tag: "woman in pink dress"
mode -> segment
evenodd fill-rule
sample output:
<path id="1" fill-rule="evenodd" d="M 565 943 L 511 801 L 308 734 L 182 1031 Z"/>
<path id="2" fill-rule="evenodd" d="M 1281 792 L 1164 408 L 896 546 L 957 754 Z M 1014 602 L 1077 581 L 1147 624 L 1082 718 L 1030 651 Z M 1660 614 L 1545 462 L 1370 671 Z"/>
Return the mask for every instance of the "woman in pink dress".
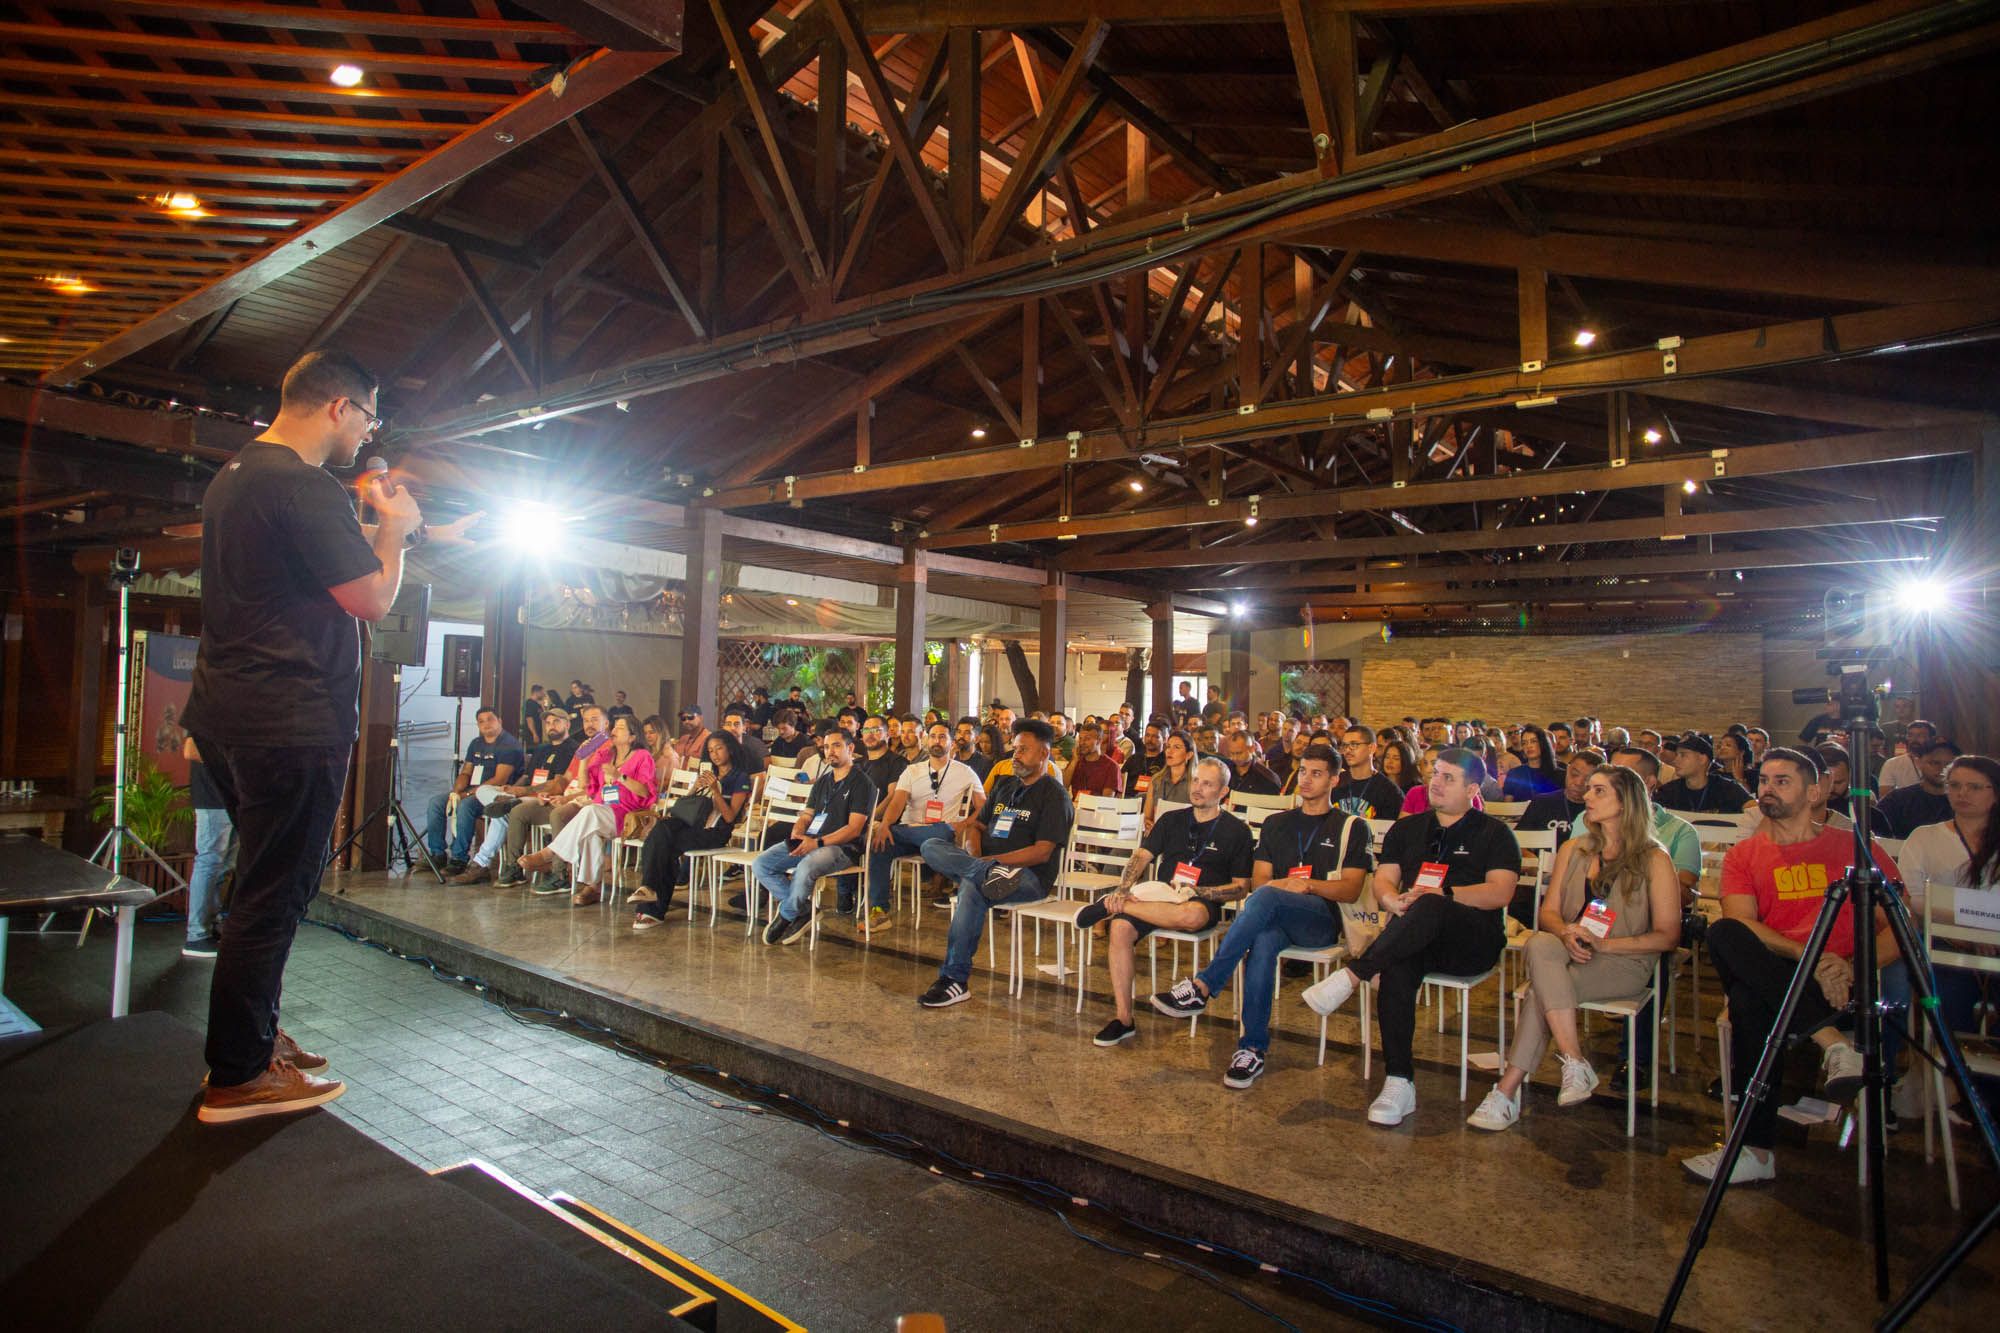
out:
<path id="1" fill-rule="evenodd" d="M 573 906 L 590 906 L 602 900 L 602 886 L 608 870 L 609 841 L 625 832 L 634 813 L 648 809 L 657 797 L 655 758 L 639 740 L 638 729 L 629 715 L 621 715 L 611 724 L 611 743 L 599 749 L 584 770 L 584 788 L 590 800 L 543 851 L 520 861 L 524 871 L 538 872 L 551 867 L 532 863 L 543 856 L 558 859 L 572 867 Z"/>

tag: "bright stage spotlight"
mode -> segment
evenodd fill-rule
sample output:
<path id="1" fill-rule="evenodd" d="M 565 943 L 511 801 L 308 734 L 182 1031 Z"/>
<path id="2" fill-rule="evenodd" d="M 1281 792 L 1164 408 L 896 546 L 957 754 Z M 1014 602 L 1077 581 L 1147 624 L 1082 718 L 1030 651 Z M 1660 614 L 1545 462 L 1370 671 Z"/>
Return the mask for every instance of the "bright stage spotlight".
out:
<path id="1" fill-rule="evenodd" d="M 1912 616 L 1929 616 L 1948 610 L 1951 602 L 1950 589 L 1941 581 L 1931 576 L 1916 576 L 1901 581 L 1895 586 L 1894 595 L 1903 609 Z"/>

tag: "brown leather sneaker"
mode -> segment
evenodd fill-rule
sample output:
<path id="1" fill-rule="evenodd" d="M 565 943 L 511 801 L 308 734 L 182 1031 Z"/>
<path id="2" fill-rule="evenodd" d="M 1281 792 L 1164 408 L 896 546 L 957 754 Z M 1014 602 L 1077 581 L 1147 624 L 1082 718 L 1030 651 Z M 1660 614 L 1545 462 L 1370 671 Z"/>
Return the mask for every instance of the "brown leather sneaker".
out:
<path id="1" fill-rule="evenodd" d="M 204 1089 L 197 1119 L 204 1123 L 224 1123 L 253 1118 L 298 1112 L 330 1102 L 344 1093 L 345 1085 L 342 1081 L 318 1078 L 302 1072 L 291 1062 L 274 1056 L 266 1071 L 248 1083 L 220 1088 L 211 1085 Z"/>
<path id="2" fill-rule="evenodd" d="M 484 882 L 490 877 L 490 867 L 470 863 L 464 871 L 448 878 L 447 883 L 453 885 L 472 885 Z"/>
<path id="3" fill-rule="evenodd" d="M 305 1051 L 280 1027 L 275 1034 L 273 1057 L 288 1061 L 304 1073 L 315 1073 L 328 1067 L 329 1062 L 325 1057 Z"/>

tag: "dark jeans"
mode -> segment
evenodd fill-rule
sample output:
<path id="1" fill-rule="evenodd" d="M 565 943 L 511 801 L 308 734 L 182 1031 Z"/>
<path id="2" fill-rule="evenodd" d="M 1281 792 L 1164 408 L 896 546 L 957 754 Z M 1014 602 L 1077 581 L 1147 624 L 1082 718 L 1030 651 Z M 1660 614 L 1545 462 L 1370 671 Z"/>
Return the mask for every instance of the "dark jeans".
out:
<path id="1" fill-rule="evenodd" d="M 227 745 L 197 736 L 197 744 L 239 836 L 237 884 L 223 928 L 212 980 L 206 1055 L 212 1086 L 242 1085 L 263 1073 L 271 1061 L 283 974 L 296 929 L 319 885 L 345 783 L 352 746 L 270 747 Z"/>
<path id="2" fill-rule="evenodd" d="M 1495 966 L 1505 943 L 1496 911 L 1471 908 L 1437 894 L 1423 894 L 1399 917 L 1394 917 L 1362 956 L 1350 964 L 1350 971 L 1364 983 L 1379 977 L 1378 1011 L 1381 1047 L 1389 1076 L 1410 1079 L 1414 1074 L 1412 1053 L 1418 992 L 1425 974 L 1478 975 Z"/>
<path id="3" fill-rule="evenodd" d="M 687 864 L 682 854 L 691 850 L 720 847 L 729 840 L 731 826 L 720 825 L 710 828 L 695 829 L 669 815 L 656 822 L 648 832 L 641 851 L 641 885 L 656 894 L 655 902 L 635 904 L 635 912 L 663 919 L 677 886 L 688 879 Z"/>
<path id="4" fill-rule="evenodd" d="M 1731 1027 L 1731 1091 L 1744 1096 L 1799 961 L 1776 953 L 1757 937 L 1747 922 L 1724 918 L 1709 925 L 1705 942 L 1727 997 Z M 1809 979 L 1802 991 L 1789 1032 L 1806 1036 L 1835 1022 L 1837 1017 L 1816 981 Z M 1745 1139 L 1749 1145 L 1767 1149 L 1774 1146 L 1783 1069 L 1782 1060 L 1774 1072 L 1772 1089 L 1752 1113 Z"/>

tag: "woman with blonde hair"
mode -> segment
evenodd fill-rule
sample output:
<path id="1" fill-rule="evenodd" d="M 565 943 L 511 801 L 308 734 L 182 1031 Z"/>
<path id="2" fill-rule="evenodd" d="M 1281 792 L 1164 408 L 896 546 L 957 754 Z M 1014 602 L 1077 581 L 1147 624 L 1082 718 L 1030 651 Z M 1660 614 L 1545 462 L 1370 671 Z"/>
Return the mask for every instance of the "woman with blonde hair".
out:
<path id="1" fill-rule="evenodd" d="M 1570 1107 L 1588 1100 L 1600 1081 L 1582 1050 L 1576 1016 L 1578 1002 L 1633 997 L 1646 990 L 1657 958 L 1679 944 L 1681 912 L 1679 883 L 1669 854 L 1654 835 L 1651 802 L 1642 778 L 1632 769 L 1605 765 L 1594 770 L 1585 789 L 1584 831 L 1559 847 L 1538 920 L 1540 930 L 1524 946 L 1530 985 L 1517 1030 L 1517 1038 L 1501 1079 L 1467 1121 L 1473 1128 L 1504 1131 L 1519 1118 L 1522 1086 L 1541 1062 L 1552 1035 L 1563 1062 L 1558 1106 Z"/>

